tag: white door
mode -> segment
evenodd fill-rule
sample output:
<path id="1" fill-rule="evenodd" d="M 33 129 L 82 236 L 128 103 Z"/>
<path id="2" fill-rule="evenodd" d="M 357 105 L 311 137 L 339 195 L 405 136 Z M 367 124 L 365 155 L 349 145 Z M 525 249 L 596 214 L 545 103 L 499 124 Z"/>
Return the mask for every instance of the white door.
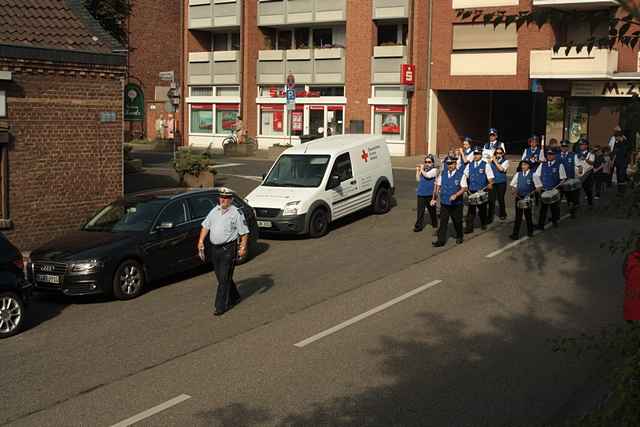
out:
<path id="1" fill-rule="evenodd" d="M 345 153 L 338 156 L 335 161 L 331 171 L 330 177 L 337 176 L 340 184 L 333 188 L 328 189 L 329 197 L 332 202 L 332 220 L 339 218 L 359 209 L 358 185 L 356 179 L 353 175 L 353 169 L 349 153 Z"/>

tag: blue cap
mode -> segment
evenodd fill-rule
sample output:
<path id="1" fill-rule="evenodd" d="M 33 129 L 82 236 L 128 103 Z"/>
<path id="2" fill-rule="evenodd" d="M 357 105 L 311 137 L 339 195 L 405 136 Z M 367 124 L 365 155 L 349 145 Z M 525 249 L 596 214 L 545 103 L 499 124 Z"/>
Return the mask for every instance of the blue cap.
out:
<path id="1" fill-rule="evenodd" d="M 497 130 L 494 128 L 490 128 L 488 133 L 490 134 L 494 134 L 497 135 Z"/>
<path id="2" fill-rule="evenodd" d="M 551 154 L 555 155 L 556 153 L 556 151 L 552 149 L 550 149 L 550 148 L 546 150 L 545 154 L 549 155 L 550 154 Z"/>
<path id="3" fill-rule="evenodd" d="M 560 146 L 563 147 L 569 147 L 569 142 L 567 140 L 563 140 L 560 142 Z"/>

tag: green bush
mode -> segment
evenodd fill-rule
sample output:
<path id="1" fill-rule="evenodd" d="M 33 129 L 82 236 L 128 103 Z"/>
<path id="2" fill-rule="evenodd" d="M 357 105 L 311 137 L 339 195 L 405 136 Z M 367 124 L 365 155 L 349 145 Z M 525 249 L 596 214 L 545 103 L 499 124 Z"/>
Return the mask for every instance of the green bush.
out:
<path id="1" fill-rule="evenodd" d="M 211 148 L 210 145 L 203 153 L 194 153 L 190 148 L 176 152 L 176 159 L 174 163 L 174 168 L 180 179 L 182 181 L 185 175 L 199 176 L 201 172 L 206 171 L 216 174 L 217 172 L 213 167 L 215 163 L 212 157 Z"/>

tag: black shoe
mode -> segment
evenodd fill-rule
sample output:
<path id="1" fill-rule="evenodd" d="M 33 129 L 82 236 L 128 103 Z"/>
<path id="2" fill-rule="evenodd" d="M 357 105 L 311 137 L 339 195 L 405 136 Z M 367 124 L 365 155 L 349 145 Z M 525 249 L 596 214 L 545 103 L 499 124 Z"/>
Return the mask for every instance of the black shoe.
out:
<path id="1" fill-rule="evenodd" d="M 535 226 L 535 229 L 539 230 L 544 231 L 545 228 L 544 225 L 539 224 Z"/>
<path id="2" fill-rule="evenodd" d="M 468 228 L 464 230 L 464 234 L 469 234 L 473 233 L 473 229 Z"/>
<path id="3" fill-rule="evenodd" d="M 437 242 L 432 242 L 432 246 L 435 247 L 441 247 L 445 246 L 445 242 L 435 241 Z"/>
<path id="4" fill-rule="evenodd" d="M 421 232 L 423 229 L 424 228 L 414 227 L 413 230 L 413 232 Z"/>
<path id="5" fill-rule="evenodd" d="M 519 239 L 519 235 L 513 234 L 512 233 L 509 237 L 513 240 L 517 240 Z"/>
<path id="6" fill-rule="evenodd" d="M 230 301 L 229 304 L 229 308 L 231 308 L 237 305 L 241 302 L 242 299 L 243 298 L 239 297 L 233 301 Z"/>
<path id="7" fill-rule="evenodd" d="M 463 239 L 461 236 L 460 238 L 456 239 L 456 244 L 462 244 L 464 240 Z"/>
<path id="8" fill-rule="evenodd" d="M 220 316 L 224 314 L 225 312 L 226 311 L 216 310 L 215 310 L 213 314 L 215 315 L 213 316 Z"/>

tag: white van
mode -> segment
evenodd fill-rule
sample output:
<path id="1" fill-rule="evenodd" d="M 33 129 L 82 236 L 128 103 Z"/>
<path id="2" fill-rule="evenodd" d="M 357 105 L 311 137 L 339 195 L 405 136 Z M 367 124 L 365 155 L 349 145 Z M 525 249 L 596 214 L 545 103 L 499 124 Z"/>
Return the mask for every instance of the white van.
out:
<path id="1" fill-rule="evenodd" d="M 319 139 L 290 148 L 282 153 L 259 186 L 250 193 L 245 199 L 255 210 L 259 228 L 264 231 L 303 234 L 319 237 L 327 233 L 331 222 L 361 209 L 372 207 L 375 213 L 382 214 L 390 210 L 394 184 L 390 155 L 384 137 L 369 135 L 340 135 Z"/>

